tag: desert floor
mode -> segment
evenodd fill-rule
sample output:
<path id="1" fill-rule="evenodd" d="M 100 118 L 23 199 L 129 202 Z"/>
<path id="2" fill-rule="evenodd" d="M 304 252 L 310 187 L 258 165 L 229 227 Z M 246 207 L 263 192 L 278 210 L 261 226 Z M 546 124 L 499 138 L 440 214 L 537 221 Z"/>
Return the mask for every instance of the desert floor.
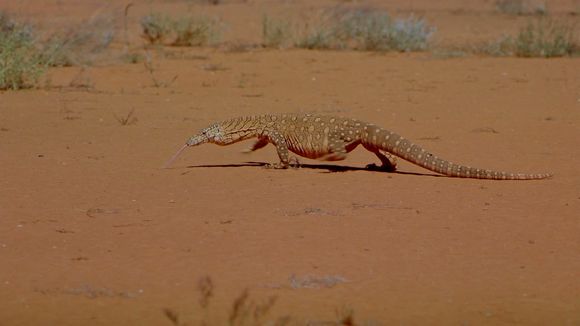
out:
<path id="1" fill-rule="evenodd" d="M 252 48 L 236 51 L 208 47 L 153 50 L 154 76 L 162 84 L 157 87 L 145 65 L 119 62 L 49 69 L 45 88 L 0 92 L 0 325 L 118 325 L 225 324 L 260 324 L 321 325 L 350 320 L 359 325 L 464 325 L 497 324 L 580 325 L 580 62 L 578 58 L 534 59 L 444 55 L 436 51 L 417 53 L 385 53 Z M 485 168 L 530 173 L 554 173 L 553 179 L 534 181 L 490 181 L 441 177 L 400 159 L 397 173 L 372 172 L 363 168 L 377 158 L 360 147 L 342 162 L 319 162 L 302 159 L 303 169 L 269 170 L 261 165 L 278 160 L 273 146 L 245 155 L 246 142 L 226 147 L 206 145 L 189 149 L 167 170 L 160 167 L 193 133 L 215 121 L 242 115 L 284 112 L 307 112 L 354 117 L 391 129 L 449 160 Z M 413 1 L 363 2 L 403 15 L 416 12 L 436 27 L 435 44 L 459 44 L 467 40 L 492 38 L 517 29 L 527 18 L 496 14 L 491 1 Z M 139 28 L 140 17 L 152 11 L 212 13 L 230 24 L 226 41 L 260 42 L 260 18 L 263 13 L 308 10 L 308 1 L 232 2 L 215 6 L 177 1 L 135 1 L 128 16 L 128 38 L 134 48 L 144 47 Z M 97 1 L 37 1 L 1 3 L 2 8 L 48 28 L 86 19 L 98 11 L 121 13 L 126 3 L 101 4 Z M 563 17 L 573 7 L 574 1 L 553 1 L 550 11 Z M 316 3 L 321 6 L 337 4 L 332 1 Z"/>

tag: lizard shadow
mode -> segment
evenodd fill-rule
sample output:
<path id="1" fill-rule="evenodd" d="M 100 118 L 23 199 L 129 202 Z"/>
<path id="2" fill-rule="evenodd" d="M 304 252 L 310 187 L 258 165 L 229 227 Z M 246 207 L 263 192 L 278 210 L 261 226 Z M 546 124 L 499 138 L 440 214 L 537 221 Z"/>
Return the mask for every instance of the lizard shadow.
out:
<path id="1" fill-rule="evenodd" d="M 340 173 L 356 171 L 360 171 L 375 172 L 391 174 L 410 175 L 432 177 L 443 177 L 442 175 L 399 171 L 387 171 L 378 167 L 358 167 L 341 165 L 325 164 L 300 164 L 298 169 L 324 170 L 322 173 Z M 233 164 L 200 165 L 193 165 L 187 166 L 188 169 L 199 168 L 229 168 L 252 167 L 265 167 L 269 164 L 265 162 L 243 162 L 245 163 Z M 188 173 L 187 171 L 182 174 Z"/>

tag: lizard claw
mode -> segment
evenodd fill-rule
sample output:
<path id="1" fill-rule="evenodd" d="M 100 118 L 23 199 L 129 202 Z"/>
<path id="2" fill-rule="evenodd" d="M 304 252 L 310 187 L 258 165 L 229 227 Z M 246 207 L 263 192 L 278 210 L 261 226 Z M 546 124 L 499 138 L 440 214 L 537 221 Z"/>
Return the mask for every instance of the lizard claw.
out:
<path id="1" fill-rule="evenodd" d="M 391 172 L 397 171 L 396 170 L 396 166 L 394 165 L 383 165 L 379 166 L 374 163 L 366 165 L 365 169 L 372 171 Z"/>
<path id="2" fill-rule="evenodd" d="M 291 167 L 296 169 L 300 168 L 301 165 L 297 157 L 293 156 L 292 156 L 289 163 Z"/>
<path id="3" fill-rule="evenodd" d="M 281 163 L 270 163 L 272 164 L 268 164 L 264 165 L 264 168 L 269 169 L 286 169 L 290 166 L 287 164 L 285 165 Z"/>

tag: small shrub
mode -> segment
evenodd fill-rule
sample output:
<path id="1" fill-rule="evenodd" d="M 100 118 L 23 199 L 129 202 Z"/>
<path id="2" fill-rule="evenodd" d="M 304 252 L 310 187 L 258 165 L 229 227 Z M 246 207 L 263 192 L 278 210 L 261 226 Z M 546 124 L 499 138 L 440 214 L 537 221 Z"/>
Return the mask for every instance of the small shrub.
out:
<path id="1" fill-rule="evenodd" d="M 39 37 L 31 26 L 13 22 L 5 13 L 0 13 L 0 50 L 3 62 L 1 63 L 4 79 L 2 87 L 6 87 L 7 75 L 11 75 L 12 84 L 11 88 L 30 87 L 49 66 L 61 66 L 84 65 L 91 63 L 94 56 L 108 48 L 114 37 L 114 28 L 112 18 L 108 16 L 100 16 L 61 32 L 57 32 L 51 35 Z"/>
<path id="2" fill-rule="evenodd" d="M 370 51 L 422 51 L 428 48 L 429 39 L 434 31 L 434 28 L 428 26 L 425 21 L 412 16 L 408 18 L 392 20 L 386 12 L 362 9 L 354 10 L 336 10 L 323 14 L 322 23 L 314 24 L 315 28 L 306 29 L 307 33 L 297 42 L 297 46 L 307 48 L 351 48 Z"/>
<path id="3" fill-rule="evenodd" d="M 521 57 L 559 57 L 569 55 L 576 55 L 580 53 L 580 47 L 575 38 L 574 29 L 568 25 L 548 20 L 541 19 L 535 23 L 531 22 L 521 29 L 516 36 L 504 36 L 496 41 L 486 43 L 470 47 L 471 52 L 495 56 L 509 56 L 513 55 Z"/>
<path id="4" fill-rule="evenodd" d="M 508 36 L 503 36 L 496 41 L 488 42 L 483 42 L 479 44 L 468 46 L 468 52 L 485 55 L 500 57 L 510 56 L 514 55 L 514 42 L 512 37 Z"/>
<path id="5" fill-rule="evenodd" d="M 530 15 L 534 14 L 539 15 L 546 15 L 547 13 L 546 3 L 531 0 L 499 0 L 495 2 L 495 4 L 497 10 L 502 13 L 512 15 Z"/>
<path id="6" fill-rule="evenodd" d="M 135 109 L 131 109 L 126 116 L 122 116 L 120 117 L 116 115 L 114 115 L 115 119 L 123 126 L 126 126 L 134 124 L 139 120 L 134 116 L 134 113 Z"/>
<path id="7" fill-rule="evenodd" d="M 121 56 L 121 60 L 127 63 L 136 64 L 144 61 L 145 60 L 145 56 L 143 54 L 137 53 L 126 53 Z"/>
<path id="8" fill-rule="evenodd" d="M 530 23 L 518 33 L 514 40 L 514 51 L 517 56 L 524 57 L 558 57 L 566 55 L 570 55 L 579 50 L 574 39 L 573 30 L 570 26 L 555 22 L 551 20 L 539 20 L 536 24 Z"/>
<path id="9" fill-rule="evenodd" d="M 219 29 L 219 23 L 217 19 L 203 16 L 188 16 L 177 19 L 173 22 L 172 27 L 175 34 L 175 39 L 171 44 L 175 46 L 199 46 L 211 44 L 217 42 L 221 36 Z"/>
<path id="10" fill-rule="evenodd" d="M 347 282 L 346 278 L 339 275 L 327 275 L 316 277 L 318 276 L 308 275 L 301 277 L 292 274 L 289 278 L 290 287 L 294 289 L 309 288 L 330 288 L 335 286 L 338 284 Z"/>
<path id="11" fill-rule="evenodd" d="M 358 10 L 349 13 L 346 17 L 344 17 L 341 25 L 344 34 L 356 41 L 354 45 L 363 50 L 384 50 L 387 48 L 384 45 L 389 38 L 391 27 L 391 19 L 385 12 L 375 12 L 367 10 Z"/>
<path id="12" fill-rule="evenodd" d="M 11 30 L 15 27 L 15 24 L 14 23 L 6 12 L 0 11 L 0 32 L 4 33 L 7 32 Z"/>
<path id="13" fill-rule="evenodd" d="M 495 4 L 496 8 L 499 12 L 507 14 L 518 15 L 523 13 L 523 0 L 499 0 L 495 2 Z"/>
<path id="14" fill-rule="evenodd" d="M 229 316 L 229 325 L 264 325 L 265 323 L 263 320 L 269 315 L 270 311 L 277 301 L 277 296 L 271 296 L 262 301 L 257 301 L 250 298 L 249 292 L 246 288 L 234 301 Z M 280 324 L 275 322 L 271 324 Z"/>
<path id="15" fill-rule="evenodd" d="M 424 20 L 416 18 L 412 16 L 405 19 L 397 19 L 392 21 L 386 13 L 366 12 L 354 16 L 347 20 L 346 24 L 349 30 L 349 34 L 353 35 L 357 41 L 358 46 L 364 50 L 377 51 L 387 51 L 392 50 L 404 52 L 415 51 L 422 51 L 428 49 L 428 41 L 434 30 L 426 24 Z"/>
<path id="16" fill-rule="evenodd" d="M 289 41 L 292 37 L 290 30 L 290 24 L 286 21 L 277 20 L 272 18 L 265 14 L 262 19 L 262 34 L 263 46 L 271 48 L 280 48 L 288 44 Z"/>
<path id="17" fill-rule="evenodd" d="M 14 23 L 5 13 L 0 12 L 0 89 L 13 89 L 15 90 L 32 87 L 46 70 L 46 65 L 42 60 L 41 55 L 36 46 L 36 40 L 33 35 L 31 26 Z"/>
<path id="18" fill-rule="evenodd" d="M 329 49 L 338 47 L 337 43 L 337 39 L 335 37 L 334 31 L 326 27 L 321 25 L 312 27 L 302 35 L 300 39 L 295 42 L 295 45 L 300 48 L 313 49 Z"/>
<path id="19" fill-rule="evenodd" d="M 49 66 L 74 66 L 90 64 L 94 60 L 95 56 L 107 49 L 115 37 L 114 26 L 114 22 L 110 16 L 100 16 L 63 31 L 51 36 L 43 45 L 43 60 L 47 62 Z"/>
<path id="20" fill-rule="evenodd" d="M 396 20 L 393 26 L 393 32 L 389 43 L 392 49 L 405 52 L 414 51 L 425 51 L 428 47 L 428 41 L 434 31 L 434 28 L 427 26 L 426 22 L 422 19 L 418 19 L 412 16 L 408 18 Z"/>
<path id="21" fill-rule="evenodd" d="M 333 9 L 311 14 L 313 15 L 305 19 L 305 23 L 301 25 L 296 24 L 297 33 L 296 31 L 297 38 L 294 42 L 295 47 L 310 49 L 338 49 L 346 47 L 346 39 L 342 33 L 342 20 L 347 11 Z"/>
<path id="22" fill-rule="evenodd" d="M 140 23 L 143 31 L 143 37 L 151 44 L 161 44 L 172 30 L 172 24 L 171 19 L 167 16 L 162 14 L 156 13 L 152 13 L 142 18 Z"/>
<path id="23" fill-rule="evenodd" d="M 141 25 L 143 32 L 143 37 L 151 44 L 167 44 L 175 46 L 199 46 L 211 44 L 217 42 L 221 36 L 221 25 L 218 19 L 202 16 L 186 16 L 174 19 L 166 15 L 155 13 L 146 16 L 141 19 Z"/>

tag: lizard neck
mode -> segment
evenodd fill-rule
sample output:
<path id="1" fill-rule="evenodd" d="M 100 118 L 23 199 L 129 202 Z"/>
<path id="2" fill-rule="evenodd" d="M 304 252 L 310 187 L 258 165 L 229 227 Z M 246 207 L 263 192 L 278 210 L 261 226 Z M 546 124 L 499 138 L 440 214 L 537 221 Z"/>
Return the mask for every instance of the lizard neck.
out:
<path id="1" fill-rule="evenodd" d="M 258 137 L 262 132 L 265 125 L 260 116 L 247 116 L 245 117 L 240 117 L 224 121 L 219 124 L 221 128 L 223 144 L 221 145 L 227 145 L 248 139 Z"/>

